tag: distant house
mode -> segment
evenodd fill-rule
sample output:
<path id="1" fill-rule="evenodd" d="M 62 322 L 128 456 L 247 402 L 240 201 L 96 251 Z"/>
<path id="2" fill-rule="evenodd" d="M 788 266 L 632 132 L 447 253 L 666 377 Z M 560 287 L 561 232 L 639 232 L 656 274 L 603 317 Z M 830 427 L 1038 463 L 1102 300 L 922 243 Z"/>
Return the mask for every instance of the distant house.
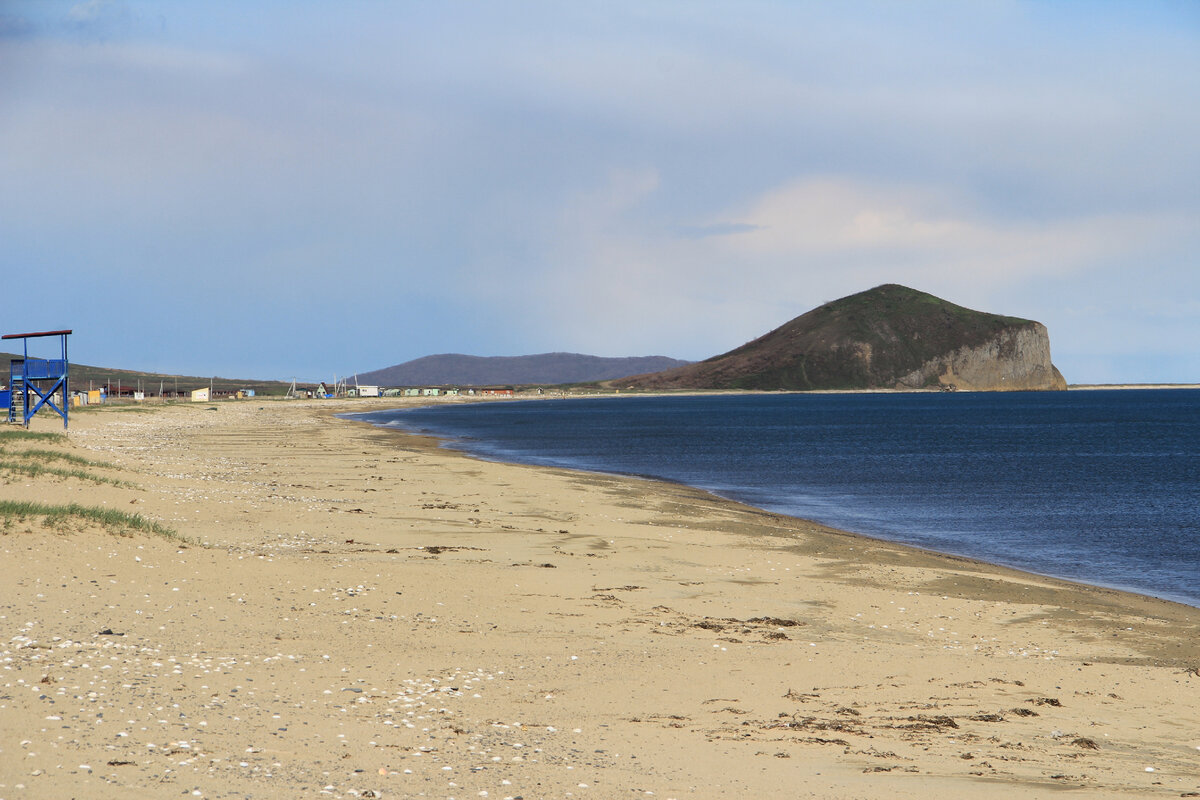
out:
<path id="1" fill-rule="evenodd" d="M 375 385 L 360 385 L 356 387 L 358 397 L 380 397 L 381 395 L 379 386 Z"/>
<path id="2" fill-rule="evenodd" d="M 438 396 L 440 392 L 438 388 L 424 388 L 421 393 L 425 396 Z"/>
<path id="3" fill-rule="evenodd" d="M 403 390 L 403 396 L 420 396 L 421 390 L 417 388 L 407 388 Z"/>
<path id="4" fill-rule="evenodd" d="M 194 390 L 190 393 L 190 398 L 191 402 L 209 402 L 211 398 L 210 395 L 210 389 L 207 387 Z"/>
<path id="5" fill-rule="evenodd" d="M 459 395 L 459 390 L 456 388 L 451 388 L 445 390 L 444 394 L 448 396 L 455 396 Z"/>
<path id="6" fill-rule="evenodd" d="M 485 396 L 495 396 L 512 397 L 515 392 L 511 389 L 482 389 L 481 394 Z"/>

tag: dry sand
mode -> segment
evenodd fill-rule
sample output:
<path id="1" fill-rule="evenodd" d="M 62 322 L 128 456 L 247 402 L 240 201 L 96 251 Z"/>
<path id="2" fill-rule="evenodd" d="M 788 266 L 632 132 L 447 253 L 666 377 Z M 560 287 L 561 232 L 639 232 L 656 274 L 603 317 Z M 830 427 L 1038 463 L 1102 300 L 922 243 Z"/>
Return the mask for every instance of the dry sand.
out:
<path id="1" fill-rule="evenodd" d="M 244 401 L 76 414 L 64 444 L 0 439 L 7 456 L 27 448 L 51 449 L 107 464 L 77 468 L 130 485 L 0 471 L 0 500 L 70 503 L 136 512 L 194 540 L 186 545 L 149 533 L 116 534 L 80 520 L 48 526 L 34 517 L 1 519 L 0 797 L 447 798 L 1043 797 L 1066 789 L 1081 797 L 1197 796 L 1200 777 L 1200 610 L 1119 592 L 1089 588 L 861 538 L 726 502 L 685 487 L 640 480 L 482 462 L 436 448 L 430 441 L 331 417 L 333 402 Z M 37 419 L 34 430 L 62 430 L 52 419 Z"/>

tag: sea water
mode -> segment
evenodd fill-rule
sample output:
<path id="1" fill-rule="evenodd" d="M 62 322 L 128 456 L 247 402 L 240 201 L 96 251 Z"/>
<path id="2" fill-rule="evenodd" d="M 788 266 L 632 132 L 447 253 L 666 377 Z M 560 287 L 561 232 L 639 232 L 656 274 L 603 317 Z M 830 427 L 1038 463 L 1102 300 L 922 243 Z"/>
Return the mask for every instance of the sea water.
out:
<path id="1" fill-rule="evenodd" d="M 449 446 L 489 459 L 655 477 L 681 482 L 775 512 L 811 519 L 842 529 L 1064 578 L 1129 590 L 1200 606 L 1200 390 L 1116 390 L 1038 393 L 789 394 L 612 397 L 436 406 L 356 415 L 370 422 L 443 437 Z"/>

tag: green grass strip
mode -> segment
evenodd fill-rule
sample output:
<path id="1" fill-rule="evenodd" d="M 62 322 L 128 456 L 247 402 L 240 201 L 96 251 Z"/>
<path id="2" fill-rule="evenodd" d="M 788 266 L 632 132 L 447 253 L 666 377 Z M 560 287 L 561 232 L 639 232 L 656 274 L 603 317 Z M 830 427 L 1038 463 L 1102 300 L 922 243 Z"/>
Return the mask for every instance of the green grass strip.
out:
<path id="1" fill-rule="evenodd" d="M 115 533 L 126 533 L 132 531 L 151 533 L 175 541 L 192 543 L 173 530 L 139 515 L 110 509 L 82 506 L 74 503 L 67 505 L 50 505 L 34 502 L 0 500 L 0 519 L 4 519 L 6 528 L 12 519 L 23 520 L 29 517 L 40 517 L 50 524 L 63 524 L 69 519 L 77 519 L 96 523 Z"/>
<path id="2" fill-rule="evenodd" d="M 43 432 L 37 432 L 20 429 L 0 429 L 0 443 L 7 441 L 39 441 L 51 443 L 67 443 L 67 438 L 66 434 Z"/>
<path id="3" fill-rule="evenodd" d="M 0 447 L 0 456 L 6 456 L 20 458 L 35 458 L 44 461 L 61 461 L 87 467 L 118 470 L 118 466 L 110 463 L 93 461 L 74 454 L 36 448 L 24 450 L 10 450 Z"/>
<path id="4" fill-rule="evenodd" d="M 65 469 L 45 466 L 41 464 L 7 460 L 0 460 L 0 473 L 6 473 L 19 474 L 34 478 L 48 476 L 53 476 L 65 478 L 74 478 L 91 482 L 97 484 L 107 484 L 122 488 L 137 488 L 135 485 L 123 480 L 93 474 L 80 469 Z"/>

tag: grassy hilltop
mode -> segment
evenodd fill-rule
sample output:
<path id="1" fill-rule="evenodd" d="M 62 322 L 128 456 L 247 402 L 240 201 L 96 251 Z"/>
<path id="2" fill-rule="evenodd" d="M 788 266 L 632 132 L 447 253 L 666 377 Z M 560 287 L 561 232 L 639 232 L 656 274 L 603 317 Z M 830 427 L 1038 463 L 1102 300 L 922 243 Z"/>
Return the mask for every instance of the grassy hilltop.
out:
<path id="1" fill-rule="evenodd" d="M 965 358 L 968 372 L 1047 374 L 1045 385 L 1038 385 L 1040 378 L 1027 386 L 976 386 L 972 388 L 1065 388 L 1049 361 L 1049 346 L 1044 327 L 1032 320 L 975 311 L 904 286 L 889 283 L 821 306 L 738 348 L 690 366 L 613 381 L 613 386 L 650 389 L 727 389 L 780 390 L 918 388 L 949 384 Z M 1045 348 L 1037 346 L 1044 337 Z"/>

